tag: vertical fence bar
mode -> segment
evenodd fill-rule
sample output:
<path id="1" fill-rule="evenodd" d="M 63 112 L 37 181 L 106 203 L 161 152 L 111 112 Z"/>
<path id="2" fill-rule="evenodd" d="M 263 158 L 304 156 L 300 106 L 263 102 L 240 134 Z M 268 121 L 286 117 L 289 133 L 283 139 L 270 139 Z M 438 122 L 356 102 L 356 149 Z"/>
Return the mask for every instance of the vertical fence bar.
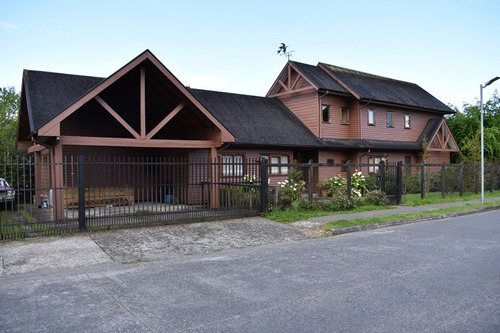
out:
<path id="1" fill-rule="evenodd" d="M 80 155 L 78 158 L 78 197 L 79 195 L 78 208 L 79 230 L 84 231 L 86 230 L 85 215 L 85 190 L 84 183 L 85 185 L 84 178 L 84 156 Z"/>
<path id="2" fill-rule="evenodd" d="M 260 161 L 260 213 L 267 213 L 268 209 L 268 166 L 267 159 L 263 158 Z"/>
<path id="3" fill-rule="evenodd" d="M 380 191 L 386 193 L 386 182 L 385 161 L 381 161 L 379 164 L 379 179 L 380 185 L 379 183 Z"/>

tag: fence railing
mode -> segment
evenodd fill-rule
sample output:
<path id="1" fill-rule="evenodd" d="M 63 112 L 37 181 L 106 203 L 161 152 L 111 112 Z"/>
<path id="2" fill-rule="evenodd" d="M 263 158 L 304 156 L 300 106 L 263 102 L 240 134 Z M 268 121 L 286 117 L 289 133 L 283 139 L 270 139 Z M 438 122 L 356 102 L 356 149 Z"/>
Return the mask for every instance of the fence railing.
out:
<path id="1" fill-rule="evenodd" d="M 301 199 L 310 201 L 322 198 L 323 182 L 332 177 L 345 177 L 348 195 L 353 194 L 352 185 L 357 173 L 361 172 L 365 178 L 367 190 L 380 190 L 386 193 L 393 204 L 400 204 L 403 195 L 420 193 L 422 199 L 428 192 L 440 192 L 443 197 L 451 193 L 478 193 L 481 187 L 480 164 L 406 164 L 400 163 L 360 164 L 351 163 L 337 164 L 304 163 L 272 164 L 265 160 L 245 160 L 229 163 L 215 160 L 156 157 L 97 157 L 67 156 L 62 163 L 51 163 L 46 156 L 35 161 L 31 154 L 20 157 L 5 157 L 0 162 L 0 178 L 4 179 L 11 188 L 0 188 L 0 238 L 5 239 L 76 232 L 89 229 L 96 230 L 242 217 L 256 215 L 267 211 L 270 205 L 277 206 L 284 187 L 278 183 L 294 176 L 306 185 L 299 194 Z M 500 164 L 485 164 L 485 183 L 487 192 L 500 189 Z M 288 170 L 288 175 L 275 175 L 272 170 Z"/>

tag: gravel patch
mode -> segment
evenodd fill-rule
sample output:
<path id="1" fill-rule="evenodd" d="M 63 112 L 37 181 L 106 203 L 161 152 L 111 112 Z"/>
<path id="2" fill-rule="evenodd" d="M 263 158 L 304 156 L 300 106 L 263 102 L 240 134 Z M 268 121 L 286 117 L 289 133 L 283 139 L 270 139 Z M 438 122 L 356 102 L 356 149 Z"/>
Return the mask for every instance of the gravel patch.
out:
<path id="1" fill-rule="evenodd" d="M 294 241 L 311 238 L 309 234 L 292 226 L 285 225 L 258 217 L 233 220 L 153 227 L 136 229 L 126 229 L 109 231 L 92 234 L 91 238 L 100 246 L 103 251 L 116 261 L 121 263 L 155 260 L 165 258 L 171 258 L 188 255 L 203 254 L 279 242 Z"/>

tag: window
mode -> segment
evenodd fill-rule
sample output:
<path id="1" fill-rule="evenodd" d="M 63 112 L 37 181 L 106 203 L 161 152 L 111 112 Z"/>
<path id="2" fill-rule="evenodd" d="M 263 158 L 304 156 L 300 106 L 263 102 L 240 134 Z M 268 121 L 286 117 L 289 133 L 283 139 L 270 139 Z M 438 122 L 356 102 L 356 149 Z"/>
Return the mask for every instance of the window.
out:
<path id="1" fill-rule="evenodd" d="M 328 123 L 330 122 L 330 106 L 328 105 L 322 105 L 322 121 Z"/>
<path id="2" fill-rule="evenodd" d="M 405 114 L 404 119 L 404 128 L 408 129 L 411 128 L 410 123 L 410 114 Z"/>
<path id="3" fill-rule="evenodd" d="M 349 109 L 344 107 L 342 107 L 341 110 L 341 124 L 349 124 Z"/>
<path id="4" fill-rule="evenodd" d="M 244 159 L 243 155 L 222 155 L 222 175 L 225 176 L 242 176 L 244 172 L 243 169 L 243 163 Z"/>
<path id="5" fill-rule="evenodd" d="M 373 125 L 373 126 L 375 125 L 375 121 L 374 110 L 369 109 L 368 112 L 368 125 Z"/>
<path id="6" fill-rule="evenodd" d="M 378 172 L 380 162 L 386 160 L 382 157 L 378 157 L 369 157 L 368 160 L 369 167 L 368 168 L 369 173 L 374 173 Z"/>
<path id="7" fill-rule="evenodd" d="M 329 165 L 333 165 L 334 163 L 334 159 L 327 159 L 327 164 Z"/>
<path id="8" fill-rule="evenodd" d="M 394 127 L 393 124 L 393 112 L 387 112 L 387 127 L 392 127 L 390 128 Z"/>
<path id="9" fill-rule="evenodd" d="M 287 155 L 263 155 L 260 157 L 264 158 L 268 160 L 270 164 L 288 164 L 289 162 L 289 156 Z M 270 170 L 270 174 L 277 175 L 287 175 L 288 173 L 288 166 L 281 166 L 275 165 L 277 166 L 271 166 Z"/>

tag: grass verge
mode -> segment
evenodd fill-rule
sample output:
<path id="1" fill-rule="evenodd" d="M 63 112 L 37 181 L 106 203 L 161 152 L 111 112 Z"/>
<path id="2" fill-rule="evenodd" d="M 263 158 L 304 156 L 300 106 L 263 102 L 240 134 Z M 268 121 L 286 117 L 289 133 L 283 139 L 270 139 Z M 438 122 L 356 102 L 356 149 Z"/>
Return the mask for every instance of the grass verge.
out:
<path id="1" fill-rule="evenodd" d="M 465 201 L 477 200 L 481 199 L 481 194 L 469 193 L 465 193 L 461 197 L 458 192 L 448 193 L 443 199 L 440 192 L 431 192 L 427 194 L 426 199 L 421 199 L 420 194 L 408 194 L 404 195 L 402 201 L 403 205 L 410 206 L 417 206 L 433 204 L 442 203 L 449 203 Z M 492 192 L 487 191 L 485 194 L 485 198 L 494 197 L 500 197 L 500 190 L 496 190 Z"/>
<path id="2" fill-rule="evenodd" d="M 467 204 L 462 206 L 458 206 L 438 209 L 429 211 L 416 212 L 410 213 L 398 214 L 376 217 L 360 218 L 348 220 L 342 220 L 325 223 L 325 231 L 331 231 L 332 229 L 381 223 L 385 223 L 409 219 L 415 219 L 438 215 L 456 213 L 488 207 L 500 207 L 500 201 L 495 202 L 488 202 L 484 204 Z"/>
<path id="3" fill-rule="evenodd" d="M 356 213 L 369 211 L 391 209 L 396 208 L 392 206 L 384 206 L 366 205 L 364 206 L 360 206 L 353 210 L 347 211 L 317 211 L 313 210 L 293 209 L 287 209 L 282 211 L 277 209 L 272 211 L 263 217 L 279 222 L 285 223 L 289 222 L 293 222 L 307 219 L 313 217 L 329 216 L 334 215 L 352 213 Z"/>

